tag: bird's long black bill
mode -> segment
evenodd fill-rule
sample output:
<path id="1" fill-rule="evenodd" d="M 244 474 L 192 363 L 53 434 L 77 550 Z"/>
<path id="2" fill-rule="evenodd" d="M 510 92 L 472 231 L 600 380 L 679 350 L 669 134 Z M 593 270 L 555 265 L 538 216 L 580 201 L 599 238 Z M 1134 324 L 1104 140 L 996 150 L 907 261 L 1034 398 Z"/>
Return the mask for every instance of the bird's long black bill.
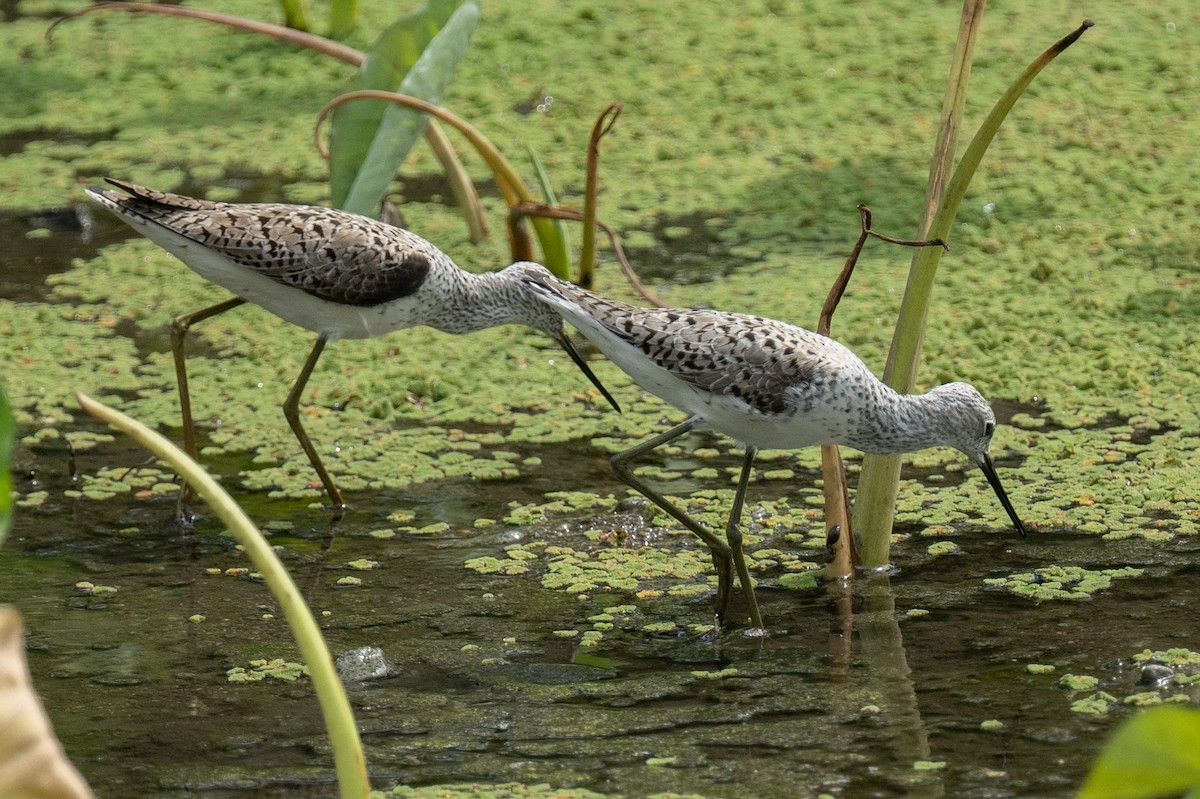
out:
<path id="1" fill-rule="evenodd" d="M 1017 514 L 1010 500 L 1002 486 L 990 456 L 985 455 L 983 461 L 980 465 L 988 481 L 994 490 L 1013 523 L 1016 530 L 1022 538 L 1027 537 L 1027 531 Z"/>
<path id="2" fill-rule="evenodd" d="M 621 408 L 617 402 L 606 388 L 592 371 L 587 363 L 570 342 L 565 332 L 558 334 L 558 342 L 580 369 L 616 411 L 620 414 Z"/>

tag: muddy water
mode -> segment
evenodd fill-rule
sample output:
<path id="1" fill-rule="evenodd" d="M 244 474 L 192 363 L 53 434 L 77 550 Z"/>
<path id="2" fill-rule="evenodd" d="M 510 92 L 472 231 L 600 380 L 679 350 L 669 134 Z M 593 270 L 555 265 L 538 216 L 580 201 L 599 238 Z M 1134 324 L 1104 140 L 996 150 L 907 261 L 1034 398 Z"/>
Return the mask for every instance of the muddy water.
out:
<path id="1" fill-rule="evenodd" d="M 654 546 L 694 546 L 676 537 L 655 540 L 631 510 L 598 519 L 563 517 L 535 530 L 498 525 L 471 536 L 379 539 L 369 536 L 400 503 L 414 511 L 416 525 L 444 519 L 458 530 L 509 499 L 535 501 L 543 490 L 531 481 L 493 485 L 485 496 L 468 481 L 419 487 L 404 497 L 354 496 L 354 511 L 334 526 L 321 511 L 244 495 L 251 515 L 289 520 L 292 527 L 273 536 L 337 651 L 380 646 L 393 669 L 391 677 L 350 687 L 375 785 L 521 781 L 633 796 L 668 790 L 712 796 L 807 796 L 1070 796 L 1113 721 L 1070 712 L 1072 694 L 1055 686 L 1065 672 L 1098 676 L 1103 689 L 1119 697 L 1142 690 L 1133 654 L 1196 636 L 1195 541 L 1098 543 L 1087 537 L 1041 533 L 1022 543 L 1007 533 L 961 535 L 958 555 L 931 558 L 924 542 L 901 543 L 894 551 L 897 574 L 859 581 L 849 594 L 835 588 L 784 590 L 767 572 L 758 593 L 772 634 L 764 639 L 647 633 L 649 613 L 683 623 L 709 620 L 711 595 L 641 603 L 591 650 L 554 631 L 586 629 L 590 617 L 631 597 L 597 592 L 586 601 L 538 586 L 537 575 L 480 575 L 464 569 L 464 561 L 531 538 L 584 547 L 583 528 L 624 527 Z M 191 535 L 180 535 L 170 496 L 140 501 L 57 500 L 20 514 L 0 566 L 0 585 L 27 616 L 30 666 L 65 747 L 101 796 L 330 796 L 335 791 L 317 707 L 307 682 L 229 684 L 224 671 L 253 659 L 297 656 L 265 587 L 248 578 L 204 571 L 246 565 L 227 536 L 203 515 Z M 1037 604 L 983 588 L 982 580 L 1047 563 L 1144 566 L 1152 578 L 1117 584 L 1088 602 Z M 541 447 L 544 474 L 611 491 L 594 460 Z M 70 485 L 62 454 L 43 449 L 17 464 L 57 497 Z M 119 443 L 81 457 L 81 470 L 101 461 L 131 462 L 135 452 Z M 72 588 L 81 579 L 119 588 L 109 597 L 84 596 Z M 375 571 L 354 572 L 346 564 L 361 557 L 380 562 Z M 1055 665 L 1053 675 L 1030 674 L 1030 663 Z M 337 579 L 361 575 L 359 588 L 338 588 Z M 779 490 L 774 484 L 757 487 L 758 501 Z M 918 760 L 942 763 L 936 770 L 913 769 Z"/>

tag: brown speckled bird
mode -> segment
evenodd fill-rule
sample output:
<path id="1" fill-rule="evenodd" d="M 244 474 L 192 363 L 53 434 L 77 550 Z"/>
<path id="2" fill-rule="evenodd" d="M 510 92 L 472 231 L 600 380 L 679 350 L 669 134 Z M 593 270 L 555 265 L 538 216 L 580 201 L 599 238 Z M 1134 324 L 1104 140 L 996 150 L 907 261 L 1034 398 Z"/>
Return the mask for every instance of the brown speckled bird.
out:
<path id="1" fill-rule="evenodd" d="M 238 295 L 222 303 L 176 319 L 172 327 L 172 344 L 181 398 L 186 451 L 194 458 L 197 450 L 188 393 L 183 338 L 190 325 L 248 301 L 319 335 L 283 407 L 285 416 L 318 475 L 339 517 L 346 504 L 304 429 L 298 411 L 300 396 L 327 341 L 375 337 L 406 327 L 427 326 L 456 335 L 505 324 L 524 324 L 540 329 L 556 340 L 610 403 L 620 409 L 564 335 L 562 319 L 556 310 L 535 298 L 524 279 L 530 274 L 551 274 L 538 264 L 524 263 L 496 272 L 473 274 L 460 269 L 444 252 L 411 232 L 362 216 L 328 208 L 282 204 L 235 204 L 209 201 L 156 191 L 123 181 L 107 179 L 118 191 L 89 187 L 87 195 L 207 279 Z"/>
<path id="2" fill-rule="evenodd" d="M 749 603 L 752 625 L 761 627 L 761 619 L 743 559 L 739 521 L 752 465 L 758 448 L 787 449 L 838 443 L 869 453 L 896 454 L 945 445 L 963 452 L 982 470 L 1021 537 L 1027 533 L 1000 482 L 988 451 L 996 424 L 992 409 L 975 388 L 963 382 L 948 383 L 921 395 L 902 395 L 878 380 L 851 350 L 829 338 L 783 322 L 748 315 L 704 310 L 642 308 L 611 300 L 538 271 L 517 266 L 540 296 L 642 387 L 690 415 L 687 422 L 611 458 L 615 473 L 686 526 L 708 544 L 718 573 L 717 614 L 723 620 L 729 600 L 734 565 Z M 726 434 L 746 446 L 744 464 L 726 530 L 726 542 L 698 524 L 633 473 L 628 461 L 692 430 L 707 428 Z"/>

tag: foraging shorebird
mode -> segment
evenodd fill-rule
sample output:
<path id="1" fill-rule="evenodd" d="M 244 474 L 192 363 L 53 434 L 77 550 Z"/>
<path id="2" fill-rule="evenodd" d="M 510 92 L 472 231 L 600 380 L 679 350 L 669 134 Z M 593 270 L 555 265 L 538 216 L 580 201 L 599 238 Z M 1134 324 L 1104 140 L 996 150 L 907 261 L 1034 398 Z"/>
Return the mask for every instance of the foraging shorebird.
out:
<path id="1" fill-rule="evenodd" d="M 761 618 L 743 557 L 740 517 L 753 462 L 759 448 L 790 449 L 825 444 L 843 444 L 867 453 L 896 454 L 945 445 L 963 452 L 982 470 L 1021 537 L 1027 532 L 1000 482 L 988 450 L 997 423 L 991 407 L 974 387 L 961 381 L 942 385 L 922 395 L 902 395 L 879 381 L 853 352 L 835 340 L 786 323 L 748 315 L 704 310 L 642 308 L 611 300 L 531 268 L 524 278 L 540 296 L 643 388 L 690 415 L 686 422 L 611 458 L 615 473 L 702 539 L 709 546 L 718 575 L 717 616 L 723 621 L 730 597 L 734 566 L 747 597 L 752 625 L 761 627 Z M 724 540 L 700 525 L 634 474 L 629 461 L 691 431 L 708 428 L 725 434 L 745 445 L 745 457 Z"/>
<path id="2" fill-rule="evenodd" d="M 299 420 L 299 401 L 318 359 L 329 340 L 376 337 L 402 328 L 426 326 L 450 333 L 466 333 L 504 324 L 524 324 L 540 329 L 556 340 L 615 409 L 619 407 L 566 337 L 560 315 L 533 296 L 524 278 L 549 272 L 537 264 L 524 262 L 497 272 L 478 274 L 465 272 L 435 246 L 411 232 L 355 214 L 321 207 L 280 204 L 230 204 L 155 191 L 128 182 L 107 179 L 118 191 L 89 187 L 86 194 L 204 277 L 234 293 L 237 297 L 173 320 L 171 339 L 181 400 L 185 449 L 195 459 L 197 452 L 182 339 L 191 325 L 249 301 L 296 325 L 317 333 L 317 340 L 283 406 L 284 414 L 321 481 L 339 517 L 346 503 Z"/>

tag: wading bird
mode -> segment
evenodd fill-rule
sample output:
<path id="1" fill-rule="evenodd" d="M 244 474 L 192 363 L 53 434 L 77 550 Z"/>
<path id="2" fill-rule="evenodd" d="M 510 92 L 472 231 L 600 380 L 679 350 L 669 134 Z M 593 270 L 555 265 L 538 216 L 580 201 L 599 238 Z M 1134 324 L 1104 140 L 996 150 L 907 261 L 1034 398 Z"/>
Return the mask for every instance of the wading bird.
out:
<path id="1" fill-rule="evenodd" d="M 316 333 L 318 338 L 283 406 L 283 412 L 340 517 L 346 503 L 304 429 L 299 416 L 300 397 L 326 344 L 332 340 L 376 337 L 403 328 L 426 326 L 450 333 L 466 333 L 504 324 L 525 324 L 541 330 L 556 340 L 615 409 L 619 407 L 566 337 L 559 313 L 533 296 L 525 277 L 549 272 L 537 264 L 523 262 L 497 272 L 475 274 L 464 271 L 435 246 L 409 231 L 355 214 L 319 207 L 282 204 L 230 204 L 160 192 L 122 181 L 106 179 L 121 191 L 88 187 L 88 195 L 205 278 L 231 291 L 237 297 L 173 320 L 171 340 L 180 395 L 186 451 L 195 459 L 197 450 L 189 396 L 183 340 L 189 326 L 249 301 L 292 323 Z"/>
<path id="2" fill-rule="evenodd" d="M 690 415 L 682 424 L 611 458 L 615 473 L 702 539 L 710 549 L 718 576 L 716 615 L 723 622 L 730 598 L 734 566 L 747 598 L 752 625 L 761 627 L 761 618 L 744 560 L 739 522 L 753 462 L 759 448 L 790 449 L 825 444 L 845 445 L 867 453 L 896 454 L 947 445 L 964 453 L 981 468 L 1021 537 L 1027 533 L 1001 484 L 988 451 L 996 425 L 994 413 L 979 391 L 965 382 L 948 383 L 921 395 L 902 395 L 879 381 L 852 351 L 832 339 L 786 323 L 748 315 L 705 310 L 642 308 L 611 300 L 531 268 L 524 278 L 540 296 L 643 388 Z M 708 428 L 730 436 L 746 447 L 743 466 L 726 529 L 726 541 L 700 525 L 632 472 L 630 461 L 690 431 Z"/>

